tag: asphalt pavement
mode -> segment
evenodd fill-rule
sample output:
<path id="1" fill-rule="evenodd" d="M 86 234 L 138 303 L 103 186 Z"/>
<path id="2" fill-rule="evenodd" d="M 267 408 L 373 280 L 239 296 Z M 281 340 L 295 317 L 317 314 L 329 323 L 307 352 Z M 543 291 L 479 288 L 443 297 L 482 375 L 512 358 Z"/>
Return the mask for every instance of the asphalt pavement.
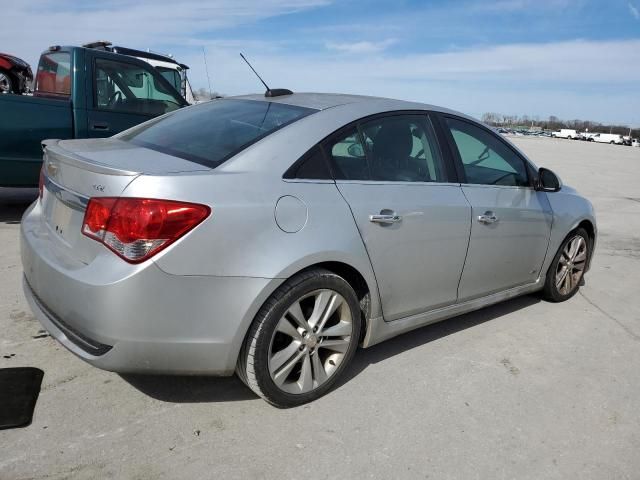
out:
<path id="1" fill-rule="evenodd" d="M 235 378 L 210 378 L 122 376 L 93 368 L 73 356 L 51 338 L 38 335 L 40 329 L 22 295 L 18 234 L 20 214 L 38 192 L 0 191 L 0 367 L 35 366 L 46 372 L 32 425 L 26 428 L 0 431 L 0 479 L 246 479 L 330 478 L 529 479 L 636 479 L 640 477 L 640 207 L 640 149 L 555 139 L 517 137 L 513 139 L 538 165 L 551 168 L 594 203 L 598 219 L 599 237 L 595 258 L 580 293 L 565 303 L 551 304 L 530 295 L 414 331 L 371 348 L 359 351 L 343 382 L 334 391 L 314 403 L 288 410 L 277 410 L 255 396 Z"/>

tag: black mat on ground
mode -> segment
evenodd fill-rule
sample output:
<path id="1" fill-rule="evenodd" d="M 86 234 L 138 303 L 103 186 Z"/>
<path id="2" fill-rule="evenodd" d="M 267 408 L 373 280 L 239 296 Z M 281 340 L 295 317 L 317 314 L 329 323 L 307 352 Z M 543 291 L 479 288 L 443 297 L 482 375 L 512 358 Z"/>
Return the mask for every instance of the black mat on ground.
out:
<path id="1" fill-rule="evenodd" d="M 40 391 L 42 379 L 44 374 L 42 370 L 30 367 L 22 367 L 18 368 L 6 368 L 0 369 L 0 429 L 23 427 L 30 425 L 38 396 Z"/>

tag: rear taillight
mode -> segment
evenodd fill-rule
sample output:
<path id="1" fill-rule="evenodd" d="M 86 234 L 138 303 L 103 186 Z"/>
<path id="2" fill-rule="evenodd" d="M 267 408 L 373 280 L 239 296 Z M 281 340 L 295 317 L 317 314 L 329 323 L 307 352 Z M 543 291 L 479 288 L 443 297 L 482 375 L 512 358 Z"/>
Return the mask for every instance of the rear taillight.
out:
<path id="1" fill-rule="evenodd" d="M 175 201 L 154 199 L 132 198 L 99 197 L 91 198 L 86 209 L 82 229 L 83 234 L 102 243 L 130 263 L 139 263 L 151 257 L 181 237 L 200 223 L 211 213 L 210 207 L 204 205 Z"/>
<path id="2" fill-rule="evenodd" d="M 44 186 L 44 179 L 45 181 L 44 174 L 44 162 L 43 164 L 40 171 L 39 178 L 39 182 L 38 186 L 39 190 L 39 197 L 41 200 L 43 196 Z"/>

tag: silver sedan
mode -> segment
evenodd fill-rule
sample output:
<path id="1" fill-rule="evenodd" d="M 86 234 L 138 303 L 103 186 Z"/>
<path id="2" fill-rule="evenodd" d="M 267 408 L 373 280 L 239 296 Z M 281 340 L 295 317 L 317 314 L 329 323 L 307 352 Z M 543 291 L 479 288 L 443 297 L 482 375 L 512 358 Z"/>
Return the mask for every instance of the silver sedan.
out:
<path id="1" fill-rule="evenodd" d="M 237 375 L 257 394 L 276 406 L 287 407 L 309 402 L 328 392 L 349 364 L 359 345 L 365 348 L 412 329 L 537 290 L 549 301 L 563 301 L 575 294 L 589 265 L 597 238 L 593 206 L 549 170 L 536 167 L 520 150 L 490 129 L 465 115 L 434 106 L 379 98 L 328 94 L 292 94 L 272 97 L 256 95 L 217 100 L 170 113 L 108 139 L 46 141 L 39 199 L 24 214 L 21 231 L 25 294 L 35 315 L 51 335 L 77 356 L 100 368 L 120 372 Z"/>

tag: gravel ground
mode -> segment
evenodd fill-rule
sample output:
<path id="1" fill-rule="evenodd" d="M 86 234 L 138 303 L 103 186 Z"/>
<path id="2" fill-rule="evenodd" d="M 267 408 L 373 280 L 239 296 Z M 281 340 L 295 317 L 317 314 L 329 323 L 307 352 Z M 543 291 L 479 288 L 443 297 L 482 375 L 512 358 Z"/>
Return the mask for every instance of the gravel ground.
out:
<path id="1" fill-rule="evenodd" d="M 589 197 L 596 207 L 600 232 L 596 256 L 579 295 L 562 304 L 548 304 L 531 295 L 414 331 L 369 349 L 359 351 L 345 381 L 329 395 L 307 406 L 278 411 L 253 395 L 236 378 L 126 377 L 92 368 L 76 358 L 50 338 L 34 338 L 41 329 L 28 310 L 20 288 L 21 274 L 18 239 L 19 216 L 35 192 L 0 191 L 0 367 L 35 366 L 46 371 L 32 426 L 0 432 L 0 480 L 37 479 L 310 478 L 637 479 L 640 471 L 640 244 L 640 149 L 551 139 L 516 137 L 514 141 L 539 164 L 554 169 L 563 180 Z"/>

